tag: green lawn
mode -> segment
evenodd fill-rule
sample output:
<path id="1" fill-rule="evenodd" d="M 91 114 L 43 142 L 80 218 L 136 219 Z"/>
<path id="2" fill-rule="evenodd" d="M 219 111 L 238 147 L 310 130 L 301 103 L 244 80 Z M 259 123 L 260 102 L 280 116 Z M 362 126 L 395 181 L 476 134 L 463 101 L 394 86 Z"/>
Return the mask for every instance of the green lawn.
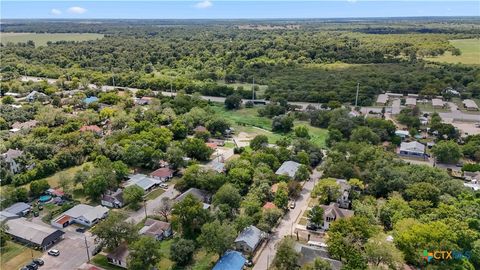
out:
<path id="1" fill-rule="evenodd" d="M 455 63 L 472 64 L 480 65 L 480 39 L 462 39 L 458 40 L 450 40 L 450 43 L 461 51 L 461 56 L 452 56 L 451 52 L 447 52 L 440 56 L 436 57 L 426 58 L 429 60 L 439 62 Z"/>
<path id="2" fill-rule="evenodd" d="M 218 79 L 217 84 L 222 85 L 226 85 L 232 87 L 236 90 L 239 87 L 243 87 L 244 90 L 252 90 L 252 83 L 225 83 L 225 81 L 223 80 L 219 80 Z M 256 84 L 254 85 L 258 87 L 258 89 L 256 92 L 256 98 L 263 98 L 265 91 L 268 87 L 267 85 L 262 85 Z"/>
<path id="3" fill-rule="evenodd" d="M 283 136 L 293 136 L 293 133 L 283 134 L 270 132 L 272 120 L 266 117 L 262 117 L 258 115 L 258 107 L 250 108 L 243 108 L 239 110 L 227 110 L 220 106 L 212 106 L 211 108 L 219 115 L 223 118 L 228 120 L 231 122 L 237 133 L 243 132 L 258 135 L 266 135 L 269 139 L 269 143 L 274 143 Z M 302 121 L 295 121 L 295 126 L 300 125 L 305 125 L 309 130 L 312 142 L 324 148 L 326 137 L 328 133 L 327 130 L 311 126 L 308 122 Z"/>
<path id="4" fill-rule="evenodd" d="M 125 269 L 108 263 L 107 258 L 105 255 L 101 254 L 97 254 L 92 258 L 91 263 L 100 267 L 107 270 L 122 270 Z"/>
<path id="5" fill-rule="evenodd" d="M 64 177 L 71 178 L 73 178 L 76 172 L 80 170 L 84 167 L 88 165 L 91 166 L 91 162 L 87 162 L 83 164 L 78 166 L 71 167 L 67 169 L 58 172 L 51 176 L 50 176 L 39 180 L 47 180 L 47 181 L 51 187 L 58 187 L 60 179 Z M 26 184 L 23 186 L 29 189 L 29 184 Z"/>
<path id="6" fill-rule="evenodd" d="M 152 200 L 156 198 L 165 192 L 166 191 L 160 188 L 159 188 L 157 189 L 156 189 L 146 195 L 145 198 L 148 200 Z"/>
<path id="7" fill-rule="evenodd" d="M 2 247 L 0 254 L 0 269 L 18 269 L 28 263 L 32 260 L 32 251 L 33 253 L 33 258 L 39 257 L 41 256 L 41 252 L 26 247 L 17 243 L 11 241 L 7 241 L 6 247 Z"/>
<path id="8" fill-rule="evenodd" d="M 46 46 L 48 41 L 54 42 L 59 41 L 83 41 L 99 39 L 103 38 L 103 34 L 85 33 L 0 33 L 1 43 L 14 42 L 12 43 L 26 42 L 30 40 L 34 41 L 36 46 Z"/>

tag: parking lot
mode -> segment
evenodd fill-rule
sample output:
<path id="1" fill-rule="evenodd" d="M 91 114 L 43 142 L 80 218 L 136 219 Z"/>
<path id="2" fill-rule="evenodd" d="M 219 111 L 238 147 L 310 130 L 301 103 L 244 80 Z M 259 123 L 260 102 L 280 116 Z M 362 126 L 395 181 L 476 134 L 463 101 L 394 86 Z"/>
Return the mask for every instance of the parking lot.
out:
<path id="1" fill-rule="evenodd" d="M 76 269 L 80 266 L 87 261 L 87 254 L 85 244 L 85 236 L 89 247 L 89 252 L 91 257 L 94 257 L 91 255 L 95 245 L 94 240 L 90 232 L 80 233 L 75 232 L 70 229 L 65 230 L 65 235 L 64 239 L 53 246 L 52 249 L 56 249 L 60 251 L 60 255 L 56 257 L 48 255 L 46 250 L 42 258 L 45 262 L 45 266 L 42 266 L 42 270 L 44 269 L 59 270 Z"/>

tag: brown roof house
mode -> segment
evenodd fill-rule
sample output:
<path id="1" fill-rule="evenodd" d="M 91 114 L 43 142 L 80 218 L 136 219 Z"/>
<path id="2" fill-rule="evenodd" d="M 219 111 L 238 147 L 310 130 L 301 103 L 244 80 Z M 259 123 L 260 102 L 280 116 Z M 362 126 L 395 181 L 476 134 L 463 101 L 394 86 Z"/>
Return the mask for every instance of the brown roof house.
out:
<path id="1" fill-rule="evenodd" d="M 154 171 L 150 174 L 151 177 L 158 180 L 167 181 L 173 177 L 174 171 L 171 169 L 167 167 L 162 167 L 164 168 L 160 168 Z"/>
<path id="2" fill-rule="evenodd" d="M 162 240 L 167 238 L 173 235 L 173 232 L 171 224 L 167 222 L 161 221 L 156 220 L 148 218 L 145 222 L 143 227 L 140 229 L 139 234 L 155 238 L 157 240 Z"/>
<path id="3" fill-rule="evenodd" d="M 126 243 L 123 243 L 110 253 L 107 254 L 107 262 L 113 265 L 127 269 L 127 260 L 129 253 L 128 247 Z"/>
<path id="4" fill-rule="evenodd" d="M 326 230 L 330 229 L 329 228 L 330 223 L 339 219 L 346 218 L 350 217 L 354 215 L 354 211 L 340 208 L 338 204 L 333 202 L 329 204 L 331 205 L 324 205 L 320 206 L 324 209 L 324 219 L 322 227 L 322 229 Z"/>

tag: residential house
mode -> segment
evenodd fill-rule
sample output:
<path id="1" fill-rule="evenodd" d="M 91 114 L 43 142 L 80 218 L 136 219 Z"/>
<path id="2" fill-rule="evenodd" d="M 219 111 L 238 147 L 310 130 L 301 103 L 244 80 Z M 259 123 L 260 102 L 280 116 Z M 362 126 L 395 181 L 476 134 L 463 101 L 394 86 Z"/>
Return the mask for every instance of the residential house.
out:
<path id="1" fill-rule="evenodd" d="M 433 100 L 432 98 L 432 105 L 434 109 L 440 109 L 445 108 L 445 102 L 442 100 L 438 98 L 434 98 Z"/>
<path id="2" fill-rule="evenodd" d="M 70 224 L 75 223 L 90 227 L 94 225 L 99 221 L 107 217 L 109 209 L 103 206 L 93 206 L 82 204 L 78 204 L 51 221 L 51 225 L 58 228 L 62 228 L 66 227 Z"/>
<path id="3" fill-rule="evenodd" d="M 423 159 L 427 158 L 426 152 L 425 151 L 426 147 L 423 144 L 416 141 L 412 141 L 414 142 L 402 142 L 400 146 L 398 154 L 401 156 L 419 158 Z"/>
<path id="4" fill-rule="evenodd" d="M 351 204 L 350 195 L 351 187 L 345 179 L 337 179 L 336 181 L 337 183 L 340 187 L 340 195 L 337 199 L 337 204 L 338 202 L 339 207 L 347 209 L 350 208 Z"/>
<path id="5" fill-rule="evenodd" d="M 405 130 L 396 130 L 395 133 L 396 136 L 398 136 L 403 140 L 409 137 L 410 137 L 410 135 L 409 131 Z"/>
<path id="6" fill-rule="evenodd" d="M 240 252 L 236 251 L 228 251 L 224 253 L 224 254 L 217 262 L 215 265 L 212 270 L 242 270 L 245 264 L 246 260 L 245 258 Z"/>
<path id="7" fill-rule="evenodd" d="M 13 239 L 24 244 L 26 244 L 31 247 L 36 247 L 45 250 L 53 245 L 57 242 L 63 239 L 64 232 L 60 230 L 52 228 L 48 226 L 37 223 L 30 222 L 24 218 L 18 218 L 16 219 L 11 219 L 6 221 L 7 228 L 6 231 Z"/>
<path id="8" fill-rule="evenodd" d="M 223 146 L 225 145 L 225 141 L 220 139 L 217 139 L 211 138 L 207 141 L 210 143 L 214 143 L 218 146 Z"/>
<path id="9" fill-rule="evenodd" d="M 137 105 L 143 106 L 144 105 L 148 105 L 152 103 L 153 98 L 151 97 L 141 97 L 143 98 L 138 98 L 134 100 L 134 103 Z"/>
<path id="10" fill-rule="evenodd" d="M 129 252 L 128 247 L 126 243 L 123 243 L 120 245 L 115 249 L 111 252 L 106 255 L 107 259 L 108 263 L 109 263 L 116 266 L 127 269 L 127 261 L 129 254 Z"/>
<path id="11" fill-rule="evenodd" d="M 18 215 L 14 214 L 4 211 L 0 211 L 0 224 L 7 221 L 8 220 L 19 218 L 21 218 Z"/>
<path id="12" fill-rule="evenodd" d="M 136 185 L 140 187 L 146 192 L 148 192 L 152 190 L 158 186 L 161 182 L 161 181 L 143 174 L 137 174 L 130 176 L 129 180 L 126 183 L 125 187 L 131 186 L 132 185 Z"/>
<path id="13" fill-rule="evenodd" d="M 326 249 L 308 246 L 299 243 L 295 243 L 295 249 L 299 254 L 300 252 L 300 257 L 298 261 L 299 266 L 303 266 L 307 264 L 313 263 L 316 258 L 320 258 L 326 261 L 330 264 L 332 270 L 341 270 L 343 265 L 341 261 L 335 260 L 330 257 L 330 255 Z"/>
<path id="14" fill-rule="evenodd" d="M 225 171 L 225 163 L 215 160 L 210 163 L 210 168 L 215 171 L 219 173 L 224 173 Z"/>
<path id="15" fill-rule="evenodd" d="M 262 231 L 256 227 L 252 225 L 247 227 L 246 227 L 237 237 L 234 242 L 235 244 L 236 249 L 247 253 L 254 253 L 257 248 L 261 242 L 266 236 L 266 233 Z"/>
<path id="16" fill-rule="evenodd" d="M 211 195 L 206 191 L 195 188 L 190 188 L 185 192 L 178 196 L 175 200 L 176 204 L 177 203 L 184 200 L 189 194 L 193 196 L 199 200 L 203 203 L 203 208 L 206 209 L 210 208 Z"/>
<path id="17" fill-rule="evenodd" d="M 150 176 L 157 180 L 166 181 L 170 180 L 173 176 L 174 175 L 174 171 L 171 169 L 167 167 L 163 167 L 156 170 L 151 173 L 150 172 Z"/>
<path id="18" fill-rule="evenodd" d="M 173 235 L 173 232 L 171 224 L 167 222 L 147 218 L 146 222 L 145 220 L 144 226 L 140 229 L 139 234 L 155 238 L 157 240 L 162 240 L 168 238 Z"/>
<path id="19" fill-rule="evenodd" d="M 119 188 L 115 191 L 108 190 L 105 194 L 102 195 L 101 200 L 101 205 L 112 208 L 121 208 L 124 206 L 123 191 L 123 190 Z"/>
<path id="20" fill-rule="evenodd" d="M 346 218 L 350 217 L 354 215 L 354 211 L 340 208 L 338 204 L 333 202 L 328 205 L 321 205 L 321 206 L 324 210 L 324 220 L 322 226 L 321 226 L 323 230 L 328 230 L 331 222 L 333 222 L 339 219 Z"/>
<path id="21" fill-rule="evenodd" d="M 464 101 L 463 99 L 463 104 L 464 108 L 465 108 L 469 111 L 478 111 L 479 109 L 478 105 L 476 104 L 474 100 L 469 99 L 465 99 Z"/>
<path id="22" fill-rule="evenodd" d="M 387 104 L 389 96 L 385 94 L 381 94 L 379 95 L 378 96 L 376 102 L 377 105 L 381 106 L 385 106 Z"/>
<path id="23" fill-rule="evenodd" d="M 31 209 L 31 205 L 28 204 L 23 202 L 17 202 L 2 211 L 19 216 L 25 216 L 29 213 Z"/>
<path id="24" fill-rule="evenodd" d="M 407 97 L 405 103 L 406 106 L 408 107 L 412 107 L 416 106 L 417 102 L 417 99 L 413 97 Z"/>
<path id="25" fill-rule="evenodd" d="M 219 146 L 215 143 L 211 142 L 206 142 L 205 145 L 210 148 L 214 150 Z"/>
<path id="26" fill-rule="evenodd" d="M 20 172 L 21 168 L 21 164 L 17 162 L 18 158 L 23 155 L 23 151 L 16 149 L 9 149 L 9 150 L 1 155 L 3 160 L 3 162 L 5 162 L 7 166 L 13 174 Z"/>
<path id="27" fill-rule="evenodd" d="M 294 161 L 285 161 L 275 173 L 277 175 L 286 175 L 290 177 L 290 178 L 294 178 L 297 171 L 299 169 L 302 164 L 298 163 Z"/>

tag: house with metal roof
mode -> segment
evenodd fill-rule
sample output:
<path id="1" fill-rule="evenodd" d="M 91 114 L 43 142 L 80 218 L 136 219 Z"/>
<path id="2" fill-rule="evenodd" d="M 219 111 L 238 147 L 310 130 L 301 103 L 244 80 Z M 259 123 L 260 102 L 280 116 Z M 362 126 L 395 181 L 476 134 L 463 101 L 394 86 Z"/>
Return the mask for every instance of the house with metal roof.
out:
<path id="1" fill-rule="evenodd" d="M 6 222 L 8 220 L 12 219 L 19 218 L 19 216 L 5 211 L 0 211 L 0 223 Z"/>
<path id="2" fill-rule="evenodd" d="M 78 204 L 51 221 L 51 225 L 58 228 L 64 228 L 70 224 L 75 223 L 90 227 L 94 225 L 99 221 L 107 217 L 109 209 L 103 206 L 92 206 L 84 204 Z"/>
<path id="3" fill-rule="evenodd" d="M 464 101 L 463 99 L 463 104 L 464 108 L 465 108 L 469 111 L 478 111 L 479 109 L 478 105 L 476 104 L 474 100 L 470 99 L 465 99 Z"/>
<path id="4" fill-rule="evenodd" d="M 445 102 L 442 100 L 438 98 L 434 98 L 433 100 L 432 98 L 432 104 L 433 108 L 438 109 L 440 109 L 445 107 Z"/>
<path id="5" fill-rule="evenodd" d="M 322 229 L 327 230 L 329 229 L 329 224 L 339 219 L 346 218 L 350 217 L 354 215 L 354 211 L 340 208 L 338 204 L 333 202 L 329 204 L 331 205 L 321 205 L 321 206 L 324 210 L 324 220 L 322 225 Z"/>
<path id="6" fill-rule="evenodd" d="M 52 228 L 51 227 L 28 221 L 24 218 L 20 218 L 16 219 L 6 220 L 7 229 L 6 232 L 15 240 L 28 245 L 33 246 L 40 248 L 44 250 L 50 247 L 63 238 L 64 232 L 60 230 Z"/>
<path id="7" fill-rule="evenodd" d="M 424 159 L 426 157 L 425 148 L 427 148 L 423 144 L 416 141 L 412 141 L 414 142 L 402 142 L 400 146 L 398 154 L 401 156 L 411 157 L 420 158 Z"/>
<path id="8" fill-rule="evenodd" d="M 136 185 L 140 187 L 145 191 L 149 191 L 158 186 L 161 182 L 161 181 L 143 174 L 134 174 L 136 175 L 131 175 L 129 179 L 126 183 L 125 187 L 131 186 L 132 185 Z"/>
<path id="9" fill-rule="evenodd" d="M 395 135 L 400 137 L 402 140 L 410 136 L 410 134 L 408 130 L 396 130 L 395 133 Z"/>
<path id="10" fill-rule="evenodd" d="M 413 107 L 416 106 L 417 102 L 417 99 L 413 97 L 407 97 L 405 103 L 405 105 L 409 107 Z"/>
<path id="11" fill-rule="evenodd" d="M 290 178 L 294 178 L 297 171 L 299 169 L 302 164 L 299 163 L 294 161 L 285 161 L 277 170 L 275 173 L 277 175 L 286 175 L 290 177 Z"/>
<path id="12" fill-rule="evenodd" d="M 23 202 L 18 202 L 5 209 L 3 211 L 19 216 L 24 216 L 28 214 L 29 213 L 31 209 L 31 205 L 28 204 Z"/>
<path id="13" fill-rule="evenodd" d="M 383 106 L 387 104 L 389 98 L 388 95 L 384 94 L 380 94 L 380 96 L 379 94 L 376 101 L 377 105 L 379 105 Z"/>
<path id="14" fill-rule="evenodd" d="M 236 251 L 228 251 L 224 253 L 224 254 L 217 262 L 215 266 L 214 266 L 212 270 L 242 270 L 245 264 L 246 260 L 245 258 L 240 252 Z"/>
<path id="15" fill-rule="evenodd" d="M 253 253 L 259 245 L 264 238 L 266 237 L 266 233 L 262 231 L 256 227 L 252 225 L 247 227 L 237 236 L 237 237 L 234 242 L 237 250 L 248 253 Z"/>

